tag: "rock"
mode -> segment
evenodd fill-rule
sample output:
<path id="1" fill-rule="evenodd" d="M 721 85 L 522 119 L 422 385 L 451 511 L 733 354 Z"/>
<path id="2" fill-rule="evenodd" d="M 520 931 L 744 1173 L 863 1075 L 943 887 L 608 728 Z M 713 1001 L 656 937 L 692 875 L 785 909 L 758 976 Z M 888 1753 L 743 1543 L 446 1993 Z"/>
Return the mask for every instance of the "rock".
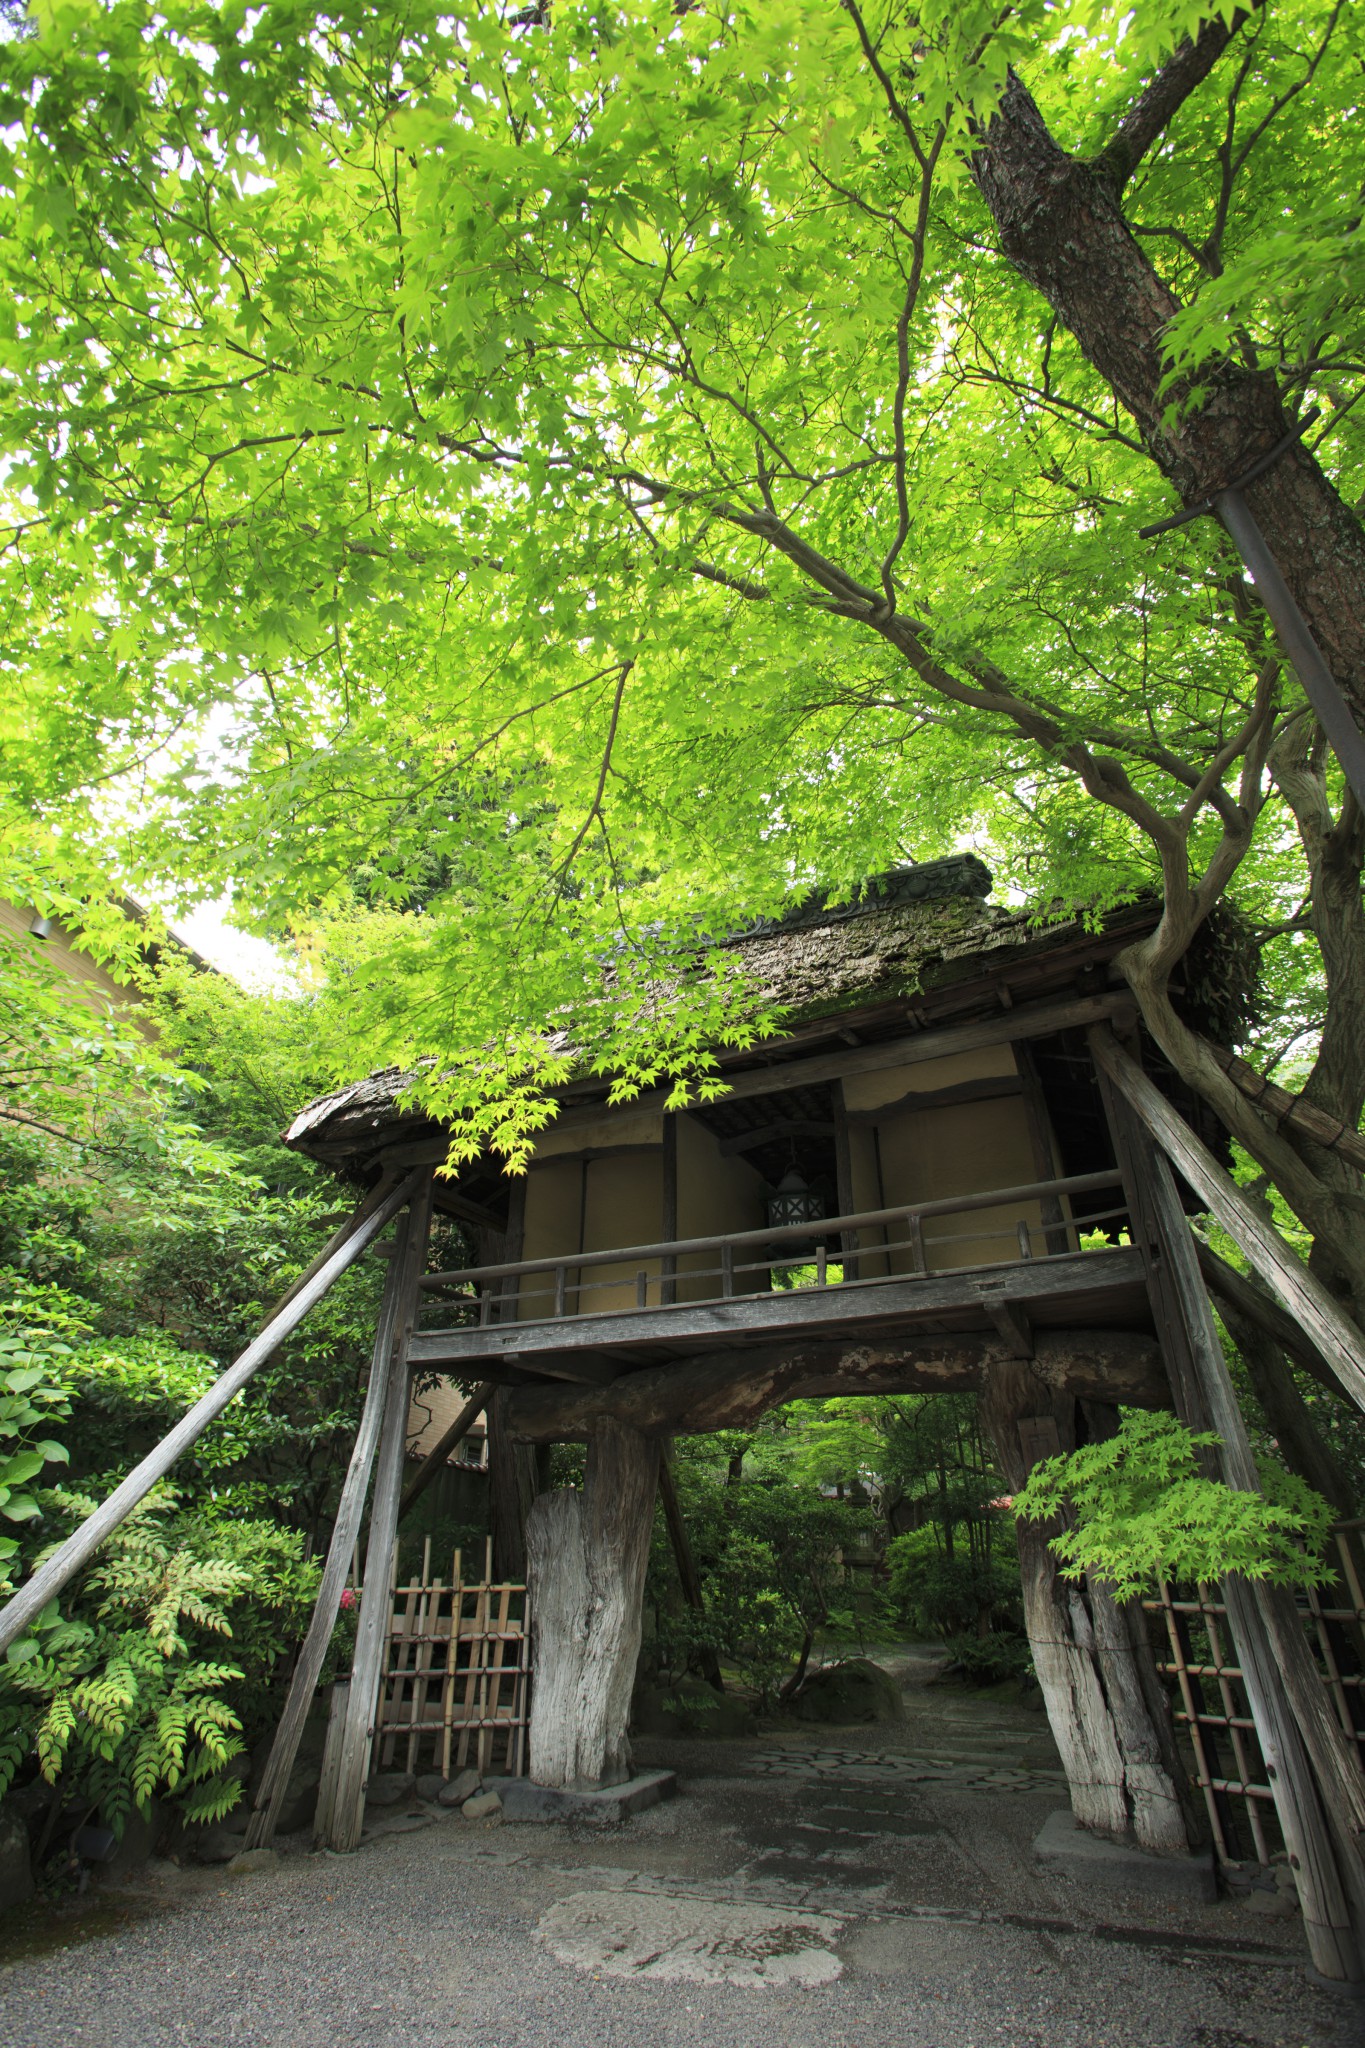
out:
<path id="1" fill-rule="evenodd" d="M 262 1848 L 245 1850 L 234 1855 L 228 1863 L 226 1872 L 230 1875 L 245 1875 L 273 1867 L 279 1863 L 279 1853 L 272 1848 Z"/>
<path id="2" fill-rule="evenodd" d="M 204 1829 L 192 1842 L 193 1854 L 199 1862 L 210 1864 L 226 1864 L 242 1852 L 242 1837 L 229 1831 L 221 1825 Z"/>
<path id="3" fill-rule="evenodd" d="M 309 1826 L 314 1818 L 320 1781 L 320 1764 L 315 1758 L 300 1755 L 292 1768 L 276 1825 L 277 1833 L 291 1833 Z M 224 1823 L 231 1827 L 237 1811 L 243 1815 L 242 1832 L 250 1812 L 249 1802 L 244 1801 Z"/>
<path id="4" fill-rule="evenodd" d="M 684 1677 L 668 1688 L 645 1685 L 637 1687 L 633 1704 L 631 1727 L 637 1733 L 648 1736 L 676 1735 L 697 1738 L 733 1739 L 753 1733 L 754 1719 L 746 1707 L 731 1696 L 716 1692 L 706 1681 L 693 1677 Z"/>
<path id="5" fill-rule="evenodd" d="M 419 1774 L 415 1782 L 415 1792 L 417 1797 L 426 1802 L 438 1801 L 448 1781 L 438 1772 Z"/>
<path id="6" fill-rule="evenodd" d="M 463 1816 L 469 1821 L 481 1821 L 502 1813 L 502 1801 L 497 1793 L 483 1793 L 470 1798 L 465 1801 L 461 1809 Z"/>
<path id="7" fill-rule="evenodd" d="M 808 1677 L 788 1709 L 796 1719 L 838 1725 L 894 1721 L 904 1716 L 900 1689 L 890 1675 L 868 1659 L 855 1658 L 822 1669 Z"/>
<path id="8" fill-rule="evenodd" d="M 644 1771 L 629 1780 L 611 1786 L 571 1791 L 542 1786 L 526 1778 L 502 1778 L 494 1781 L 502 1805 L 504 1821 L 544 1823 L 571 1820 L 616 1824 L 674 1794 L 676 1790 L 676 1774 L 667 1770 Z"/>
<path id="9" fill-rule="evenodd" d="M 1276 1865 L 1252 1878 L 1250 1889 L 1244 1900 L 1246 1910 L 1265 1917 L 1288 1918 L 1300 1910 L 1297 1883 L 1293 1870 L 1284 1865 Z"/>
<path id="10" fill-rule="evenodd" d="M 389 1771 L 375 1774 L 366 1787 L 365 1798 L 367 1806 L 383 1807 L 396 1805 L 413 1794 L 416 1781 L 412 1772 Z"/>
<path id="11" fill-rule="evenodd" d="M 0 1914 L 23 1904 L 34 1895 L 35 1885 L 30 1863 L 28 1830 L 20 1813 L 8 1805 L 0 1808 Z"/>
<path id="12" fill-rule="evenodd" d="M 120 1882 L 141 1871 L 156 1848 L 166 1826 L 166 1817 L 159 1802 L 151 1800 L 145 1815 L 135 1808 L 127 1816 L 123 1830 L 111 1855 L 104 1859 L 101 1874 L 105 1882 Z"/>
<path id="13" fill-rule="evenodd" d="M 464 1769 L 454 1778 L 443 1785 L 437 1796 L 443 1806 L 461 1806 L 481 1789 L 482 1780 L 478 1770 Z"/>

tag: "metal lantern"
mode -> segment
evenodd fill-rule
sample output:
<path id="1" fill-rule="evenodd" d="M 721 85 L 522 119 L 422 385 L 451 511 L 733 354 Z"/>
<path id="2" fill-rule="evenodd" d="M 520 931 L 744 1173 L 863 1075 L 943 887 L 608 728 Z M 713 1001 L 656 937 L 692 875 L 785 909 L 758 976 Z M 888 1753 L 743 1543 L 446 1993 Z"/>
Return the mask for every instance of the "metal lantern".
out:
<path id="1" fill-rule="evenodd" d="M 825 1213 L 824 1201 L 809 1186 L 796 1166 L 792 1164 L 767 1203 L 768 1222 L 772 1228 L 822 1221 Z"/>

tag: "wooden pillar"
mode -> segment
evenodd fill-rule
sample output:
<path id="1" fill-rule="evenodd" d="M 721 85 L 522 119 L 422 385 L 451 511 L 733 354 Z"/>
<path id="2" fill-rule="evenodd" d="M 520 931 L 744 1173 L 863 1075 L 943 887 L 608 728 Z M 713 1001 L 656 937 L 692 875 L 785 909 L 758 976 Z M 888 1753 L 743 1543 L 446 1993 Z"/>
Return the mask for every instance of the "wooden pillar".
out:
<path id="1" fill-rule="evenodd" d="M 830 1090 L 833 1122 L 836 1170 L 836 1196 L 838 1212 L 845 1215 L 856 1213 L 852 1169 L 852 1157 L 847 1112 L 841 1080 L 835 1080 Z M 844 1280 L 855 1281 L 860 1278 L 859 1244 L 857 1231 L 841 1231 L 841 1251 Z"/>
<path id="2" fill-rule="evenodd" d="M 527 1576 L 526 1530 L 528 1517 L 539 1486 L 536 1447 L 516 1441 L 509 1431 L 507 1413 L 515 1389 L 502 1387 L 495 1389 L 487 1405 L 488 1474 L 494 1578 L 501 1582 L 523 1583 Z"/>
<path id="3" fill-rule="evenodd" d="M 664 1113 L 662 1123 L 662 1138 L 661 1241 L 674 1242 L 678 1236 L 678 1117 L 681 1112 Z M 677 1297 L 677 1254 L 665 1254 L 660 1263 L 660 1305 L 665 1306 L 675 1304 Z"/>
<path id="4" fill-rule="evenodd" d="M 1223 1581 L 1223 1592 L 1282 1831 L 1294 1870 L 1314 1967 L 1329 1981 L 1365 1981 L 1365 1868 L 1361 1863 L 1359 1830 L 1365 1825 L 1365 1779 L 1333 1716 L 1292 1597 L 1286 1589 L 1250 1583 L 1233 1575 Z M 1218 1458 L 1224 1480 L 1234 1491 L 1261 1491 L 1249 1437 L 1214 1325 L 1190 1231 L 1169 1163 L 1158 1151 L 1150 1159 L 1150 1193 L 1164 1261 L 1166 1287 L 1178 1307 L 1190 1356 L 1199 1405 L 1180 1418 L 1196 1427 L 1211 1424 L 1222 1440 Z"/>
<path id="5" fill-rule="evenodd" d="M 1187 1854 L 1193 1838 L 1193 1815 L 1185 1799 L 1170 1718 L 1159 1684 L 1140 1609 L 1116 1603 L 1104 1587 L 1088 1579 L 1075 1585 L 1063 1579 L 1048 1539 L 1056 1531 L 1048 1525 L 1020 1519 L 1017 1526 L 1026 1627 L 1049 1719 L 1066 1771 L 1073 1810 L 1080 1825 L 1113 1840 L 1133 1836 L 1143 1847 L 1167 1855 Z M 1050 1388 L 1023 1359 L 993 1364 L 981 1397 L 981 1415 L 993 1439 L 998 1463 L 1012 1491 L 1022 1487 L 1030 1469 L 1045 1456 L 1075 1449 L 1075 1400 Z"/>
<path id="6" fill-rule="evenodd" d="M 359 1532 L 388 1393 L 391 1359 L 401 1310 L 409 1220 L 405 1215 L 399 1221 L 378 1319 L 365 1406 L 338 1505 L 330 1544 L 308 1633 L 301 1649 L 246 1835 L 246 1848 L 266 1846 L 273 1836 L 300 1741 L 339 1612 L 341 1596 Z"/>
<path id="7" fill-rule="evenodd" d="M 1031 1045 L 1021 1039 L 1012 1048 L 1023 1089 L 1023 1101 L 1036 1174 L 1040 1181 L 1058 1177 L 1051 1122 Z M 1062 1204 L 1057 1195 L 1046 1195 L 1039 1200 L 1046 1248 L 1049 1255 L 1063 1254 L 1072 1248 Z"/>
<path id="8" fill-rule="evenodd" d="M 563 1790 L 621 1783 L 632 1775 L 627 1725 L 642 1634 L 642 1601 L 658 1475 L 658 1441 L 613 1421 L 603 1421 L 589 1438 L 584 1490 L 546 1493 L 535 1501 L 528 1525 L 529 1595 L 535 1677 L 530 1724 L 530 1773 L 536 1782 Z"/>
<path id="9" fill-rule="evenodd" d="M 345 1853 L 359 1845 L 372 1731 L 392 1613 L 391 1583 L 410 1402 L 409 1350 L 420 1301 L 418 1283 L 424 1268 L 432 1214 L 432 1177 L 429 1173 L 413 1197 L 401 1268 L 398 1325 L 388 1375 L 378 1451 L 363 1582 L 345 1724 L 339 1745 L 333 1807 L 326 1847 Z"/>
<path id="10" fill-rule="evenodd" d="M 1293 1866 L 1314 1969 L 1329 1982 L 1358 1983 L 1365 1979 L 1361 1935 L 1365 1927 L 1365 1870 L 1360 1857 L 1359 1832 L 1365 1821 L 1365 1780 L 1335 1723 L 1292 1600 L 1286 1589 L 1252 1585 L 1234 1575 L 1222 1581 L 1225 1604 L 1284 1840 Z M 1211 1313 L 1194 1243 L 1170 1163 L 1103 1067 L 1099 1078 L 1133 1221 L 1149 1257 L 1149 1293 L 1172 1384 L 1177 1414 L 1190 1428 L 1215 1429 L 1222 1440 L 1217 1460 L 1226 1483 L 1238 1490 L 1261 1490 L 1251 1446 Z"/>

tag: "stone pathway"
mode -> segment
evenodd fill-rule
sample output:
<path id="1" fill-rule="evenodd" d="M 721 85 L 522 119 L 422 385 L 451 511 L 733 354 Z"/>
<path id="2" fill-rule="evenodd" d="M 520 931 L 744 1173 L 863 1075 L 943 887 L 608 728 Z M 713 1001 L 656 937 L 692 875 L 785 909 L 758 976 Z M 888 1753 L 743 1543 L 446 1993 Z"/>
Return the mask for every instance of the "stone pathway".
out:
<path id="1" fill-rule="evenodd" d="M 976 1761 L 894 1752 L 828 1748 L 808 1750 L 780 1749 L 759 1753 L 749 1764 L 753 1773 L 796 1778 L 838 1777 L 845 1780 L 910 1784 L 949 1779 L 963 1786 L 1012 1791 L 1065 1791 L 1066 1781 L 1063 1770 L 1003 1765 L 984 1755 Z"/>

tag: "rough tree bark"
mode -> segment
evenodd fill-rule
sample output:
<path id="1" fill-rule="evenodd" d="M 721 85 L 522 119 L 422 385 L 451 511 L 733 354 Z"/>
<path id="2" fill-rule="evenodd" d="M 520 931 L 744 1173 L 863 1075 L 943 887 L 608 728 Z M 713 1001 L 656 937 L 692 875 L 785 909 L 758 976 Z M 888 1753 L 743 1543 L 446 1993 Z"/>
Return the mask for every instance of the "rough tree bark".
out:
<path id="1" fill-rule="evenodd" d="M 527 1531 L 533 1662 L 536 1675 L 530 1722 L 530 1772 L 536 1783 L 562 1789 L 581 1789 L 624 1782 L 632 1774 L 627 1725 L 642 1632 L 642 1600 L 658 1475 L 659 1445 L 638 1432 L 608 1419 L 590 1437 L 583 1492 L 564 1490 L 540 1496 L 533 1505 Z"/>
<path id="2" fill-rule="evenodd" d="M 1073 1810 L 1080 1825 L 1113 1840 L 1133 1836 L 1142 1846 L 1166 1855 L 1186 1854 L 1198 1835 L 1141 1611 L 1135 1602 L 1120 1606 L 1098 1582 L 1064 1582 L 1048 1542 L 1049 1526 L 1020 1519 L 1017 1525 L 1026 1624 L 1049 1719 L 1067 1774 Z M 1018 1424 L 1027 1418 L 1048 1417 L 1055 1421 L 1061 1451 L 1076 1448 L 1076 1401 L 1040 1380 L 1028 1363 L 1014 1358 L 993 1366 L 981 1399 L 981 1416 L 993 1439 L 1000 1469 L 1013 1490 L 1021 1488 L 1035 1459 L 1025 1449 Z"/>
<path id="3" fill-rule="evenodd" d="M 1055 142 L 1026 86 L 1013 74 L 973 161 L 974 178 L 993 216 L 1003 251 L 1019 275 L 1040 292 L 1136 423 L 1150 457 L 1188 505 L 1235 479 L 1292 429 L 1273 376 L 1227 362 L 1200 373 L 1206 399 L 1188 415 L 1172 416 L 1180 392 L 1163 391 L 1162 336 L 1179 303 L 1128 226 L 1121 203 L 1122 184 L 1208 69 L 1179 52 L 1146 96 L 1153 118 L 1132 124 L 1128 147 L 1088 162 L 1070 155 Z M 1365 529 L 1311 456 L 1297 443 L 1244 495 L 1357 718 L 1365 726 Z M 1215 62 L 1221 46 L 1210 38 L 1204 48 Z"/>
<path id="4" fill-rule="evenodd" d="M 759 1347 L 718 1352 L 629 1373 L 607 1386 L 528 1386 L 511 1391 L 503 1410 L 507 1432 L 523 1443 L 591 1439 L 608 1419 L 655 1438 L 751 1427 L 769 1408 L 793 1399 L 880 1393 L 974 1391 L 1012 1350 L 1003 1337 L 957 1334 L 927 1338 Z M 1136 1406 L 1169 1407 L 1170 1394 L 1158 1347 L 1150 1337 L 1122 1331 L 1037 1331 L 1032 1366 L 1040 1382 L 1077 1396 Z"/>
<path id="5" fill-rule="evenodd" d="M 1162 336 L 1179 303 L 1126 222 L 1122 186 L 1187 98 L 1206 79 L 1248 16 L 1209 22 L 1177 51 L 1124 118 L 1108 146 L 1093 161 L 1070 155 L 1056 143 L 1026 87 L 1013 73 L 973 160 L 974 177 L 993 218 L 1003 252 L 1021 277 L 1040 293 L 1135 422 L 1148 455 L 1188 505 L 1203 500 L 1279 443 L 1291 429 L 1274 376 L 1229 361 L 1200 371 L 1200 405 L 1182 414 L 1179 389 L 1163 389 Z M 1147 1027 L 1185 1080 L 1203 1095 L 1272 1177 L 1318 1241 L 1317 1260 L 1360 1319 L 1365 1318 L 1365 1220 L 1358 1178 L 1344 1162 L 1308 1159 L 1302 1141 L 1250 1107 L 1170 1006 L 1169 974 L 1243 854 L 1254 819 L 1248 814 L 1245 834 L 1231 830 L 1211 872 L 1191 890 L 1183 847 L 1162 853 L 1167 908 L 1160 929 L 1118 963 L 1138 998 Z M 1365 529 L 1309 453 L 1296 443 L 1244 493 L 1359 723 L 1365 726 Z M 1353 914 L 1359 919 L 1359 822 L 1351 805 L 1331 852 L 1347 888 L 1352 857 L 1356 872 Z M 1352 1086 L 1344 1090 L 1316 1078 L 1308 1097 L 1354 1124 L 1359 1112 L 1340 1108 L 1365 1073 L 1357 1057 L 1351 1062 Z M 1365 982 L 1359 999 L 1340 1004 L 1340 1038 L 1358 1047 Z M 1326 864 L 1314 886 L 1314 920 L 1335 883 Z M 1335 925 L 1343 932 L 1352 909 L 1342 897 Z"/>

